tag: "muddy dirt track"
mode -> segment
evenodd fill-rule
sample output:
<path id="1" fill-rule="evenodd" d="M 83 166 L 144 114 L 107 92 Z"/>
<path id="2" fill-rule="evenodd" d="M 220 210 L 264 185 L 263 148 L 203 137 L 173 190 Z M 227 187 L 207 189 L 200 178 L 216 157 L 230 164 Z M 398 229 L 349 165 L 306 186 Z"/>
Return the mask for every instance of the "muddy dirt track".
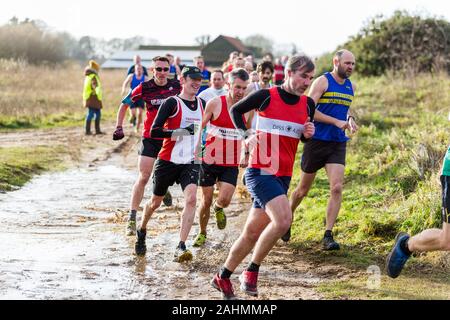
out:
<path id="1" fill-rule="evenodd" d="M 36 177 L 21 189 L 0 195 L 0 299 L 221 299 L 221 294 L 210 286 L 209 281 L 224 261 L 233 242 L 239 235 L 251 204 L 242 189 L 234 197 L 231 206 L 227 209 L 228 223 L 226 230 L 218 230 L 212 217 L 208 229 L 208 242 L 204 248 L 196 249 L 191 246 L 199 227 L 197 216 L 187 244 L 193 251 L 194 261 L 182 264 L 172 262 L 172 256 L 178 240 L 179 222 L 182 209 L 181 189 L 177 184 L 170 189 L 174 197 L 174 205 L 170 207 L 161 207 L 155 214 L 149 224 L 147 236 L 147 255 L 142 259 L 134 255 L 134 237 L 125 237 L 125 217 L 128 210 L 131 188 L 137 176 L 137 158 L 138 136 L 129 136 L 119 142 L 110 139 L 113 129 L 111 125 L 104 127 L 108 135 L 84 137 L 80 128 L 72 128 L 24 131 L 0 134 L 1 146 L 48 145 L 62 145 L 66 151 L 65 160 L 70 169 L 60 172 L 47 173 Z M 344 277 L 351 272 L 337 267 L 316 265 L 302 257 L 301 253 L 284 244 L 280 241 L 261 266 L 259 285 L 260 299 L 319 299 L 324 298 L 315 290 L 319 283 L 338 276 Z M 238 276 L 248 262 L 249 256 L 231 278 L 240 299 L 251 299 L 238 290 Z M 151 182 L 145 192 L 143 204 L 151 194 Z"/>

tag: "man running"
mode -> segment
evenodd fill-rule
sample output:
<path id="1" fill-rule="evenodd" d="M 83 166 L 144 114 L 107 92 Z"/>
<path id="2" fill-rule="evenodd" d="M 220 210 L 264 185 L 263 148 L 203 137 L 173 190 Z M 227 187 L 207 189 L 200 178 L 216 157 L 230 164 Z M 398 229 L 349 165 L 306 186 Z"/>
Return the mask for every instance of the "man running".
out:
<path id="1" fill-rule="evenodd" d="M 199 165 L 196 161 L 197 150 L 200 139 L 203 110 L 205 103 L 202 99 L 196 97 L 202 81 L 202 74 L 199 68 L 190 65 L 182 70 L 180 81 L 182 86 L 181 94 L 167 99 L 161 106 L 152 127 L 151 137 L 164 138 L 163 146 L 156 162 L 153 183 L 153 194 L 151 200 L 144 206 L 144 214 L 141 225 L 137 233 L 137 240 L 135 246 L 136 255 L 144 255 L 146 251 L 146 229 L 149 221 L 154 212 L 160 205 L 169 187 L 176 182 L 181 186 L 184 196 L 184 208 L 182 214 L 179 236 L 180 240 L 175 252 L 175 261 L 180 262 L 191 260 L 193 255 L 186 247 L 186 243 L 195 216 L 197 185 L 199 177 Z"/>
<path id="2" fill-rule="evenodd" d="M 351 75 L 355 66 L 355 58 L 349 50 L 340 50 L 335 55 L 333 59 L 334 68 L 332 72 L 326 73 L 315 80 L 311 87 L 309 95 L 317 105 L 317 110 L 315 118 L 315 124 L 316 130 L 313 138 L 305 144 L 301 162 L 301 175 L 300 182 L 296 189 L 292 192 L 290 202 L 293 214 L 310 189 L 318 170 L 325 167 L 329 182 L 331 195 L 328 203 L 326 221 L 326 229 L 322 243 L 324 250 L 339 250 L 340 246 L 333 238 L 332 230 L 335 224 L 341 205 L 345 165 L 347 137 L 343 129 L 349 128 L 353 134 L 358 128 L 353 117 L 348 112 L 353 99 L 356 86 L 348 79 Z M 282 238 L 284 242 L 290 240 L 290 227 L 288 231 Z"/>
<path id="3" fill-rule="evenodd" d="M 198 96 L 199 97 L 203 99 L 207 102 L 211 100 L 216 97 L 226 95 L 228 91 L 225 87 L 225 82 L 224 75 L 222 70 L 214 70 L 211 77 L 212 82 L 212 86 L 208 88 L 201 92 Z"/>
<path id="4" fill-rule="evenodd" d="M 196 67 L 197 67 L 201 70 L 202 76 L 202 84 L 197 94 L 198 95 L 203 91 L 210 87 L 211 72 L 209 71 L 205 68 L 205 64 L 203 56 L 196 56 L 193 61 Z"/>
<path id="5" fill-rule="evenodd" d="M 292 174 L 295 157 L 299 141 L 311 138 L 314 133 L 314 125 L 311 121 L 314 116 L 314 101 L 303 94 L 310 84 L 314 75 L 314 64 L 308 56 L 301 55 L 291 57 L 286 67 L 286 79 L 282 86 L 258 91 L 238 102 L 232 109 L 232 118 L 236 128 L 246 131 L 246 127 L 242 117 L 246 113 L 256 108 L 259 118 L 256 129 L 256 135 L 249 140 L 257 143 L 250 153 L 249 167 L 245 171 L 247 186 L 253 200 L 253 205 L 242 233 L 232 246 L 227 259 L 220 272 L 216 274 L 211 282 L 212 286 L 222 292 L 224 298 L 231 299 L 235 297 L 230 279 L 231 275 L 246 256 L 253 250 L 251 262 L 247 269 L 240 275 L 241 290 L 255 297 L 258 293 L 257 286 L 258 271 L 262 262 L 277 241 L 289 228 L 292 217 L 287 192 Z"/>
<path id="6" fill-rule="evenodd" d="M 127 76 L 128 75 L 135 73 L 135 66 L 138 65 L 142 65 L 142 61 L 140 56 L 139 55 L 135 55 L 133 58 L 134 64 L 130 66 L 127 72 Z M 146 67 L 144 65 L 143 67 L 143 71 L 145 76 L 148 76 L 148 72 Z"/>
<path id="7" fill-rule="evenodd" d="M 200 169 L 200 175 L 199 184 L 202 188 L 202 201 L 199 212 L 200 222 L 200 231 L 194 243 L 194 247 L 200 247 L 205 243 L 207 235 L 207 226 L 210 215 L 210 209 L 213 198 L 214 186 L 217 182 L 218 188 L 218 196 L 213 206 L 218 229 L 224 229 L 226 225 L 226 217 L 224 210 L 230 203 L 235 190 L 239 171 L 239 167 L 241 160 L 241 136 L 235 128 L 230 115 L 230 110 L 232 106 L 243 98 L 248 84 L 249 76 L 247 72 L 243 69 L 234 69 L 230 74 L 229 93 L 225 96 L 220 96 L 213 99 L 207 103 L 202 123 L 202 127 L 206 126 L 207 136 L 203 159 Z"/>
<path id="8" fill-rule="evenodd" d="M 387 273 L 390 277 L 395 278 L 399 276 L 406 262 L 413 252 L 444 251 L 450 251 L 450 146 L 449 146 L 444 160 L 440 178 L 442 191 L 442 229 L 427 229 L 412 237 L 408 234 L 403 232 L 398 233 L 396 237 L 394 246 L 387 258 L 386 265 Z"/>
<path id="9" fill-rule="evenodd" d="M 128 94 L 122 101 L 121 105 L 118 109 L 125 108 L 125 109 L 129 106 L 131 114 L 131 122 L 135 129 L 136 134 L 139 130 L 142 121 L 142 116 L 143 110 L 145 106 L 145 102 L 141 99 L 135 102 L 131 101 L 131 94 L 134 89 L 143 82 L 148 81 L 148 77 L 143 74 L 143 65 L 136 65 L 134 73 L 127 76 L 122 86 L 122 96 L 126 92 L 128 87 Z M 123 118 L 117 120 L 116 126 L 122 126 L 123 122 Z M 121 114 L 120 109 L 118 114 Z"/>
<path id="10" fill-rule="evenodd" d="M 154 77 L 150 80 L 139 85 L 134 89 L 131 95 L 132 102 L 136 102 L 140 99 L 145 100 L 147 110 L 141 142 L 138 160 L 139 176 L 133 187 L 131 198 L 131 206 L 126 229 L 126 234 L 130 236 L 136 234 L 136 214 L 144 194 L 145 188 L 152 173 L 154 163 L 163 144 L 163 138 L 150 137 L 150 130 L 159 108 L 162 102 L 166 99 L 179 93 L 181 88 L 178 80 L 168 80 L 169 66 L 169 60 L 165 57 L 156 56 L 153 60 Z M 113 136 L 113 140 L 121 140 L 124 136 L 122 126 L 117 126 Z M 171 205 L 171 197 L 169 193 L 166 198 L 165 205 Z M 123 122 L 125 110 L 120 109 L 118 117 L 121 117 Z"/>
<path id="11" fill-rule="evenodd" d="M 273 75 L 274 71 L 274 67 L 271 61 L 264 61 L 257 66 L 257 71 L 259 78 L 259 82 L 252 82 L 252 84 L 248 86 L 246 94 L 248 95 L 252 93 L 261 89 L 270 89 L 272 86 L 271 82 Z M 256 124 L 257 118 L 253 109 L 249 115 L 248 119 L 249 121 L 246 127 L 254 129 L 256 128 Z"/>

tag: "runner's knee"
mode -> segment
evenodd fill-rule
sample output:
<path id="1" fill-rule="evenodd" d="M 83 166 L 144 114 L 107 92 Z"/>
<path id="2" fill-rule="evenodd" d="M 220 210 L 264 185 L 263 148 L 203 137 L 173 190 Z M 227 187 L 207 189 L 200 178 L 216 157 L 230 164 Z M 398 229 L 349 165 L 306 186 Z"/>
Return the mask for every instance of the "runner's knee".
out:
<path id="1" fill-rule="evenodd" d="M 196 194 L 189 194 L 191 195 L 187 195 L 185 201 L 185 207 L 195 208 L 196 204 Z"/>
<path id="2" fill-rule="evenodd" d="M 343 185 L 340 183 L 336 183 L 331 186 L 331 194 L 334 195 L 341 195 L 343 191 Z"/>
<path id="3" fill-rule="evenodd" d="M 162 202 L 162 198 L 160 197 L 152 197 L 152 199 L 147 203 L 152 211 L 154 211 L 159 208 Z"/>
<path id="4" fill-rule="evenodd" d="M 228 207 L 231 201 L 231 199 L 229 197 L 219 196 L 217 200 L 217 203 L 223 208 L 224 208 Z"/>
<path id="5" fill-rule="evenodd" d="M 309 190 L 306 188 L 301 187 L 297 189 L 295 189 L 292 193 L 292 198 L 297 200 L 301 200 L 305 197 L 307 196 Z"/>
<path id="6" fill-rule="evenodd" d="M 151 173 L 145 172 L 140 172 L 139 179 L 139 183 L 143 184 L 147 184 L 151 176 Z"/>

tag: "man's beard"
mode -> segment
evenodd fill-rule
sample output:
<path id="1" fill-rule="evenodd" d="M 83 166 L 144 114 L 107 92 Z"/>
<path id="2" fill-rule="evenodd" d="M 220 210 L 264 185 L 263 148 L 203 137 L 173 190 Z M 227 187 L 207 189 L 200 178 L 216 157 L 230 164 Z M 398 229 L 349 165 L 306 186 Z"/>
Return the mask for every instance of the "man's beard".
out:
<path id="1" fill-rule="evenodd" d="M 338 68 L 337 72 L 339 77 L 343 79 L 346 79 L 350 77 L 350 75 L 348 75 L 345 71 L 345 69 L 340 66 L 338 66 Z"/>

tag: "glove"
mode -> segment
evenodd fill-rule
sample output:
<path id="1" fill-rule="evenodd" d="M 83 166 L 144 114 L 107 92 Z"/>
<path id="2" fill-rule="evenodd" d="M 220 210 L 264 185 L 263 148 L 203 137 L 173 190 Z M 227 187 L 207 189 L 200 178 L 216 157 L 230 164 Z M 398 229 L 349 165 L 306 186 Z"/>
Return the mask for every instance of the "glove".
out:
<path id="1" fill-rule="evenodd" d="M 117 126 L 116 129 L 113 134 L 113 140 L 120 140 L 124 138 L 124 135 L 123 130 L 121 126 Z"/>
<path id="2" fill-rule="evenodd" d="M 194 135 L 195 130 L 195 126 L 196 125 L 192 124 L 187 127 L 183 128 L 181 128 L 174 130 L 172 136 L 185 136 Z"/>

